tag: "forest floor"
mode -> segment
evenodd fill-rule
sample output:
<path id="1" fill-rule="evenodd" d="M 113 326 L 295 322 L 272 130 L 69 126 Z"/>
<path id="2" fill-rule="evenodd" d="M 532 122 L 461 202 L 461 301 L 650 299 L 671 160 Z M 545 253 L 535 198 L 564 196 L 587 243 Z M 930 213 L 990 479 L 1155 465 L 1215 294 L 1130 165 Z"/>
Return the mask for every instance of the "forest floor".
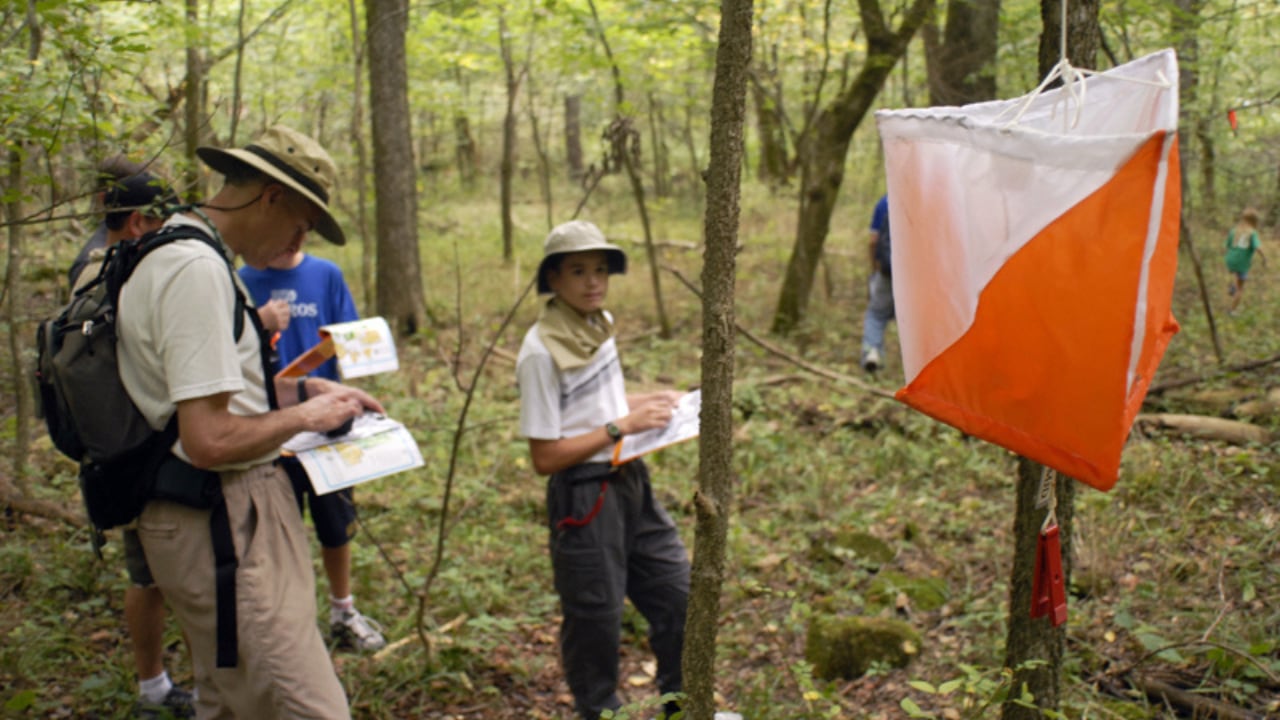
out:
<path id="1" fill-rule="evenodd" d="M 735 491 L 718 636 L 717 688 L 723 706 L 754 720 L 903 718 L 913 703 L 922 718 L 994 718 L 1009 683 L 1005 670 L 1016 457 L 848 383 L 825 379 L 762 349 L 739 334 L 735 389 Z M 392 647 L 374 656 L 334 654 L 356 718 L 569 719 L 572 705 L 557 663 L 558 612 L 546 553 L 542 482 L 528 466 L 526 445 L 516 434 L 517 399 L 511 361 L 537 309 L 527 302 L 490 363 L 477 373 L 479 359 L 504 311 L 484 301 L 516 296 L 503 265 L 484 260 L 464 298 L 475 305 L 436 313 L 461 319 L 468 332 L 439 326 L 401 345 L 401 372 L 362 380 L 420 440 L 426 468 L 360 486 L 361 530 L 353 544 L 356 595 L 361 610 L 385 624 Z M 1238 445 L 1139 425 L 1129 438 L 1117 487 L 1106 494 L 1081 486 L 1077 499 L 1061 705 L 1065 718 L 1170 718 L 1190 716 L 1187 702 L 1217 702 L 1218 717 L 1280 717 L 1280 452 L 1275 443 Z M 9 508 L 0 516 L 0 716 L 27 718 L 128 718 L 136 686 L 121 610 L 125 579 L 117 540 L 95 559 L 83 522 Z M 1183 329 L 1171 345 L 1154 384 L 1199 377 L 1187 386 L 1151 394 L 1144 410 L 1241 419 L 1280 432 L 1280 412 L 1256 405 L 1280 386 L 1280 365 L 1220 373 L 1219 368 L 1280 356 L 1280 270 L 1258 271 L 1240 313 L 1223 312 L 1226 280 L 1212 239 L 1201 250 L 1223 353 L 1217 358 L 1189 261 L 1182 257 L 1174 308 Z M 634 310 L 620 319 L 620 341 L 630 389 L 697 386 L 701 324 L 696 299 L 668 280 L 673 339 L 658 338 L 645 271 L 637 269 L 614 286 L 614 305 Z M 892 328 L 888 366 L 873 378 L 856 366 L 864 297 L 857 262 L 832 252 L 827 289 L 817 288 L 809 317 L 791 337 L 768 339 L 806 362 L 892 391 L 902 379 Z M 806 657 L 809 627 L 821 615 L 891 617 L 919 632 L 919 646 L 905 669 L 876 664 L 859 678 L 821 680 Z M 653 456 L 654 488 L 696 553 L 691 499 L 697 484 L 697 443 L 684 443 Z M 740 258 L 738 321 L 764 338 L 781 272 L 776 251 L 747 247 Z M 627 607 L 620 687 L 630 705 L 620 716 L 651 718 L 656 694 L 642 617 Z M 38 430 L 28 460 L 27 497 L 76 513 L 75 469 Z M 942 603 L 927 606 L 903 592 L 881 598 L 889 572 L 941 586 Z M 891 548 L 889 559 L 873 562 L 831 544 L 841 531 L 865 532 Z M 192 682 L 180 631 L 168 623 L 167 666 L 180 683 Z M 698 254 L 670 249 L 667 261 L 696 278 Z M 476 389 L 455 454 L 454 435 L 473 380 Z M 444 267 L 430 285 L 444 298 L 454 271 Z M 3 413 L 12 428 L 12 399 L 5 395 Z"/>

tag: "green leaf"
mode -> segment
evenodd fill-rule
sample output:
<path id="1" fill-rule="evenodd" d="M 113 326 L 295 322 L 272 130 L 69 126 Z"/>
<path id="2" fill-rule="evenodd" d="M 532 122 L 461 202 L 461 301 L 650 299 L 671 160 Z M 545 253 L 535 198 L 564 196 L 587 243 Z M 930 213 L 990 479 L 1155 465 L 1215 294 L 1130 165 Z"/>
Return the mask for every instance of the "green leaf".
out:
<path id="1" fill-rule="evenodd" d="M 917 690 L 930 694 L 937 694 L 938 690 L 935 686 L 925 681 L 913 680 L 908 682 L 909 686 Z"/>
<path id="2" fill-rule="evenodd" d="M 936 716 L 924 711 L 913 701 L 909 698 L 905 698 L 900 701 L 900 705 L 907 713 L 909 718 L 933 718 Z"/>
<path id="3" fill-rule="evenodd" d="M 29 689 L 18 692 L 6 701 L 4 707 L 7 711 L 14 712 L 20 712 L 25 711 L 33 706 L 38 696 L 35 690 Z"/>

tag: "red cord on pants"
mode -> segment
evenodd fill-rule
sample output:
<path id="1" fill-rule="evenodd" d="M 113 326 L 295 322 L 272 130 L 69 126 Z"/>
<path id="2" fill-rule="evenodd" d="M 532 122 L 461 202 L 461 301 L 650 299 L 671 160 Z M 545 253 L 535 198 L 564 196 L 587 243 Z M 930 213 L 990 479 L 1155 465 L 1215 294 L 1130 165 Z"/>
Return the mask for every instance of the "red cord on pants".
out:
<path id="1" fill-rule="evenodd" d="M 582 518 L 565 517 L 557 523 L 556 528 L 562 531 L 571 527 L 584 527 L 590 524 L 598 514 L 602 508 L 608 486 L 608 480 L 602 480 L 599 495 L 592 509 Z"/>

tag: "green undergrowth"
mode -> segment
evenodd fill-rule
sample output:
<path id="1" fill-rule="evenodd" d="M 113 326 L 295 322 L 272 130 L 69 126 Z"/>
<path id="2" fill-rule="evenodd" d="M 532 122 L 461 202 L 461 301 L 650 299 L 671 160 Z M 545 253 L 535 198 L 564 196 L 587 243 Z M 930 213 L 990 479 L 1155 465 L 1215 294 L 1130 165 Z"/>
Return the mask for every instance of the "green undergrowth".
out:
<path id="1" fill-rule="evenodd" d="M 855 387 L 815 376 L 738 335 L 734 396 L 734 494 L 718 638 L 718 690 L 724 704 L 752 720 L 902 717 L 908 704 L 917 717 L 992 717 L 992 703 L 1011 692 L 1002 670 L 1013 546 L 1015 459 L 1011 454 Z M 539 257 L 539 207 L 519 208 L 522 237 L 514 267 L 492 257 L 498 246 L 468 223 L 483 210 L 460 201 L 450 236 L 424 241 L 429 302 L 439 323 L 400 344 L 401 371 L 356 382 L 380 397 L 419 440 L 426 467 L 360 486 L 361 529 L 352 550 L 358 606 L 385 626 L 393 647 L 378 657 L 335 656 L 357 718 L 569 718 L 571 710 L 556 657 L 558 612 L 547 555 L 543 480 L 535 476 L 517 431 L 518 401 L 512 362 L 538 304 L 527 299 L 481 372 L 478 363 Z M 1238 446 L 1136 430 L 1125 452 L 1120 480 L 1108 494 L 1082 487 L 1078 497 L 1063 712 L 1067 718 L 1173 717 L 1160 703 L 1133 691 L 1119 671 L 1172 673 L 1225 702 L 1275 713 L 1280 660 L 1280 469 L 1275 446 Z M 0 531 L 0 712 L 13 717 L 126 717 L 134 694 L 133 671 L 121 615 L 125 578 L 117 541 L 97 561 L 87 532 L 59 521 L 9 512 Z M 882 375 L 867 378 L 856 365 L 865 272 L 850 256 L 830 256 L 831 291 L 816 286 L 808 317 L 790 339 L 767 334 L 788 237 L 765 240 L 777 219 L 763 215 L 739 257 L 738 318 L 744 327 L 806 361 L 894 390 L 902 375 L 895 348 Z M 631 389 L 699 385 L 701 319 L 696 299 L 670 273 L 661 275 L 674 337 L 660 339 L 646 260 L 639 246 L 630 245 L 633 271 L 610 290 Z M 919 650 L 904 670 L 875 664 L 858 680 L 823 681 L 805 660 L 805 632 L 817 613 L 859 614 L 905 622 L 921 635 Z M 1273 320 L 1280 295 L 1261 274 L 1240 314 L 1216 318 L 1228 366 L 1280 353 Z M 1184 330 L 1173 342 L 1157 380 L 1208 374 L 1218 365 L 1190 272 L 1184 261 L 1174 307 Z M 654 484 L 692 551 L 698 444 L 690 441 L 652 457 Z M 75 470 L 40 437 L 30 455 L 34 499 L 76 507 Z M 622 689 L 636 703 L 656 698 L 641 616 L 627 612 Z M 1198 387 L 1237 387 L 1261 393 L 1280 384 L 1274 368 L 1213 376 Z M 875 558 L 836 547 L 815 560 L 814 547 L 839 533 L 861 533 L 879 540 L 890 552 Z M 642 237 L 622 196 L 595 215 L 620 237 Z M 192 679 L 181 635 L 171 621 L 166 637 L 169 670 L 184 684 Z M 696 281 L 701 254 L 673 247 L 661 259 Z M 696 238 L 696 222 L 657 223 L 660 237 Z M 1226 278 L 1206 240 L 1201 255 L 1214 292 Z M 896 590 L 911 578 L 934 590 L 928 603 Z M 340 259 L 354 278 L 358 249 L 315 249 Z M 854 250 L 861 237 L 832 238 L 832 249 Z M 1173 401 L 1153 396 L 1149 409 L 1179 411 Z M 1275 416 L 1258 423 L 1278 429 Z"/>

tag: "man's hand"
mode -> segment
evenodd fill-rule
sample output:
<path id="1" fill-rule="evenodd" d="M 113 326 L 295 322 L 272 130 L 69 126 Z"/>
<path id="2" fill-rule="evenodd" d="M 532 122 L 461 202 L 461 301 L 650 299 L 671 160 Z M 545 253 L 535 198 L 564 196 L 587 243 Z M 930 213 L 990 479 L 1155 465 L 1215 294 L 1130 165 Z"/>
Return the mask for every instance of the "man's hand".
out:
<path id="1" fill-rule="evenodd" d="M 632 409 L 631 413 L 615 422 L 624 434 L 631 434 L 665 426 L 671 421 L 675 407 L 683 393 L 672 390 L 668 390 L 640 395 L 630 396 L 628 400 Z"/>
<path id="2" fill-rule="evenodd" d="M 258 308 L 258 315 L 265 329 L 271 332 L 278 332 L 287 329 L 291 318 L 290 308 L 288 302 L 282 299 L 273 299 Z"/>

